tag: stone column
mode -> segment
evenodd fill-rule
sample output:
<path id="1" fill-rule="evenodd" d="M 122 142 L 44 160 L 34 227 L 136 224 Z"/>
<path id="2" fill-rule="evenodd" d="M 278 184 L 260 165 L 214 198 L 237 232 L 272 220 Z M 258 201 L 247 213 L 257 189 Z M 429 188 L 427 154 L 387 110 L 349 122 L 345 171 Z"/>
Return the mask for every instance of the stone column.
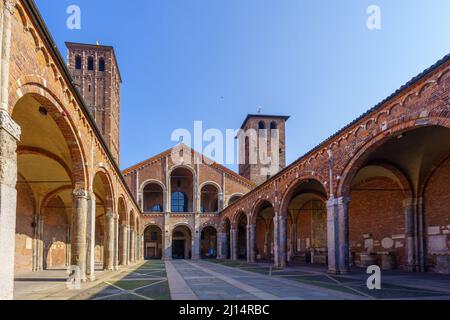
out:
<path id="1" fill-rule="evenodd" d="M 274 250 L 273 254 L 274 264 L 275 267 L 279 267 L 281 266 L 280 261 L 280 253 L 279 255 L 280 246 L 279 239 L 280 241 L 279 234 L 279 217 L 277 213 L 275 213 L 275 215 L 273 219 L 274 223 L 274 233 L 273 238 L 274 244 L 273 246 Z"/>
<path id="2" fill-rule="evenodd" d="M 406 242 L 405 249 L 406 264 L 405 268 L 409 271 L 415 271 L 417 266 L 416 255 L 416 234 L 415 229 L 416 231 L 415 217 L 416 199 L 412 198 L 404 200 L 403 205 L 405 217 L 405 238 Z"/>
<path id="3" fill-rule="evenodd" d="M 251 224 L 248 229 L 249 233 L 250 247 L 249 245 L 250 250 L 249 255 L 250 257 L 249 262 L 251 263 L 255 263 L 256 259 L 256 226 L 255 224 Z"/>
<path id="4" fill-rule="evenodd" d="M 192 255 L 192 259 L 196 260 L 201 258 L 200 257 L 200 233 L 201 228 L 200 223 L 201 223 L 200 218 L 200 213 L 197 211 L 195 214 L 195 218 L 194 233 L 193 238 Z"/>
<path id="5" fill-rule="evenodd" d="M 141 239 L 140 244 L 141 242 L 140 249 L 140 260 L 143 261 L 144 259 L 144 235 L 141 235 L 140 238 Z"/>
<path id="6" fill-rule="evenodd" d="M 115 216 L 114 223 L 114 270 L 117 271 L 119 270 L 119 215 L 116 214 Z"/>
<path id="7" fill-rule="evenodd" d="M 87 224 L 87 265 L 86 272 L 88 277 L 90 281 L 95 281 L 95 235 L 96 213 L 96 200 L 95 196 L 92 191 L 89 195 L 88 201 Z"/>
<path id="8" fill-rule="evenodd" d="M 231 260 L 237 260 L 238 258 L 238 250 L 237 246 L 238 230 L 235 229 L 231 229 L 230 233 L 231 237 Z"/>
<path id="9" fill-rule="evenodd" d="M 34 217 L 34 233 L 33 238 L 34 236 L 33 247 L 33 266 L 32 270 L 35 272 L 43 271 L 44 267 L 44 256 L 43 252 L 44 250 L 43 237 L 43 233 L 44 217 L 38 212 Z"/>
<path id="10" fill-rule="evenodd" d="M 121 248 L 121 256 L 120 263 L 122 266 L 126 266 L 128 264 L 127 257 L 127 245 L 128 247 L 127 238 L 128 238 L 127 231 L 128 228 L 126 224 L 122 224 L 120 229 L 121 235 L 121 241 L 122 239 Z"/>
<path id="11" fill-rule="evenodd" d="M 287 261 L 287 239 L 286 220 L 287 220 L 286 216 L 281 215 L 279 218 L 279 266 L 283 268 L 286 267 Z"/>
<path id="12" fill-rule="evenodd" d="M 130 265 L 131 263 L 131 228 L 128 224 L 127 226 L 127 265 Z"/>
<path id="13" fill-rule="evenodd" d="M 217 254 L 216 258 L 219 259 L 223 259 L 223 255 L 224 237 L 224 233 L 222 232 L 218 232 L 217 235 Z"/>
<path id="14" fill-rule="evenodd" d="M 297 224 L 293 223 L 291 225 L 291 233 L 290 231 L 291 238 L 290 236 L 291 244 L 291 253 L 290 251 L 291 259 L 295 255 L 297 251 L 296 246 L 297 245 L 296 242 L 296 225 Z"/>
<path id="15" fill-rule="evenodd" d="M 328 250 L 328 268 L 330 273 L 346 273 L 350 272 L 349 259 L 349 238 L 348 215 L 348 205 L 350 201 L 350 197 L 341 197 L 339 198 L 330 198 L 327 203 L 327 228 Z"/>
<path id="16" fill-rule="evenodd" d="M 73 210 L 72 223 L 71 246 L 71 265 L 79 267 L 81 278 L 82 281 L 86 281 L 86 263 L 87 245 L 86 241 L 87 237 L 87 207 L 88 191 L 81 189 L 77 189 L 73 191 Z"/>
<path id="17" fill-rule="evenodd" d="M 264 244 L 264 258 L 267 259 L 270 255 L 271 254 L 270 249 L 269 232 L 268 230 L 265 231 Z"/>
<path id="18" fill-rule="evenodd" d="M 105 249 L 106 253 L 105 270 L 111 271 L 114 270 L 114 260 L 115 238 L 115 214 L 111 212 L 110 212 L 106 214 L 106 247 Z"/>
<path id="19" fill-rule="evenodd" d="M 131 256 L 131 263 L 134 264 L 136 260 L 135 259 L 135 231 L 133 230 L 131 230 L 130 235 L 130 240 L 131 248 L 130 252 Z"/>
<path id="20" fill-rule="evenodd" d="M 417 271 L 422 272 L 426 272 L 426 259 L 425 230 L 423 206 L 423 198 L 421 197 L 417 199 L 416 214 L 417 218 L 416 235 L 416 257 Z"/>
<path id="21" fill-rule="evenodd" d="M 246 257 L 247 263 L 250 263 L 251 249 L 250 229 L 250 225 L 248 223 L 246 226 Z"/>
<path id="22" fill-rule="evenodd" d="M 0 117 L 0 271 L 0 300 L 13 300 L 14 274 L 15 237 L 17 193 L 16 189 L 17 177 L 17 157 L 16 153 L 17 143 L 20 139 L 21 129 L 12 119 L 8 112 L 9 68 L 11 37 L 11 17 L 16 1 L 4 0 L 3 10 L 0 14 L 2 18 L 0 21 L 0 31 L 1 37 L 0 41 L 1 59 L 1 83 L 0 92 L 1 96 Z"/>
<path id="23" fill-rule="evenodd" d="M 171 239 L 170 220 L 170 213 L 165 213 L 165 221 L 163 233 L 162 238 L 163 236 L 164 250 L 164 259 L 167 260 L 171 260 L 172 258 L 172 244 Z"/>

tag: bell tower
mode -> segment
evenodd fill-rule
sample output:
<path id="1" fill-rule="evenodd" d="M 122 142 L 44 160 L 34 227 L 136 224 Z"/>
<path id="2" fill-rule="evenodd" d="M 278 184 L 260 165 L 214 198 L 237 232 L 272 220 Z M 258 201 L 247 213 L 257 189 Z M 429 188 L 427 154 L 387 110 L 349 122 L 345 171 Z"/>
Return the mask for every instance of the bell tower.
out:
<path id="1" fill-rule="evenodd" d="M 287 116 L 267 115 L 257 114 L 249 114 L 246 118 L 241 127 L 241 131 L 238 136 L 239 142 L 239 174 L 259 185 L 266 181 L 286 167 L 286 144 L 285 127 L 286 121 L 290 118 Z"/>
<path id="2" fill-rule="evenodd" d="M 91 114 L 95 120 L 98 128 L 102 134 L 107 145 L 118 165 L 120 164 L 120 93 L 121 77 L 113 47 L 97 45 L 66 42 L 68 50 L 68 67 L 76 86 L 88 107 Z"/>

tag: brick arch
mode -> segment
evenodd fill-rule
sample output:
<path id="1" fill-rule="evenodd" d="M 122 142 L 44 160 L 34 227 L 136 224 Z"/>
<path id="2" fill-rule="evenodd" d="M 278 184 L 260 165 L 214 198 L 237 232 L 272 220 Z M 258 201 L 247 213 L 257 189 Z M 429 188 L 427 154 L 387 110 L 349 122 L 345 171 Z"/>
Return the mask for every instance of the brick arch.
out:
<path id="1" fill-rule="evenodd" d="M 127 211 L 128 213 L 127 207 L 127 203 L 126 203 L 124 195 L 120 195 L 117 204 L 117 212 L 119 216 L 119 223 L 123 222 L 127 223 Z M 121 213 L 120 209 L 122 204 L 122 206 L 123 211 Z"/>
<path id="2" fill-rule="evenodd" d="M 56 189 L 48 193 L 43 199 L 41 205 L 40 212 L 42 212 L 43 208 L 47 207 L 49 201 L 54 197 L 60 193 L 68 190 L 72 190 L 73 189 L 72 186 L 66 185 L 68 186 L 63 186 Z"/>
<path id="3" fill-rule="evenodd" d="M 211 185 L 215 187 L 217 190 L 219 194 L 220 192 L 221 194 L 222 190 L 221 186 L 217 183 L 213 181 L 206 181 L 202 183 L 199 187 L 200 193 L 202 189 L 206 186 Z"/>
<path id="4" fill-rule="evenodd" d="M 301 185 L 301 184 L 312 180 L 316 182 L 322 187 L 324 192 L 324 196 L 328 198 L 329 196 L 327 189 L 321 181 L 322 180 L 319 180 L 317 176 L 309 175 L 304 175 L 293 181 L 284 192 L 281 197 L 280 212 L 279 212 L 282 216 L 287 217 L 287 209 L 291 200 L 294 195 L 296 188 Z M 314 190 L 310 190 L 314 193 L 318 193 Z"/>
<path id="5" fill-rule="evenodd" d="M 220 232 L 225 233 L 227 231 L 226 228 L 227 223 L 226 222 L 228 221 L 230 226 L 230 230 L 232 225 L 231 219 L 227 216 L 226 216 L 221 219 L 220 224 L 218 230 Z"/>
<path id="6" fill-rule="evenodd" d="M 202 233 L 204 229 L 209 227 L 214 229 L 218 234 L 219 230 L 220 227 L 213 223 L 209 221 L 207 222 L 206 222 L 202 224 L 200 229 L 199 231 L 200 235 Z"/>
<path id="7" fill-rule="evenodd" d="M 111 208 L 115 213 L 116 211 L 116 206 L 114 199 L 115 199 L 114 192 L 113 184 L 109 171 L 104 168 L 105 167 L 99 166 L 95 171 L 95 172 L 93 176 L 94 180 L 97 175 L 99 175 L 100 179 L 101 179 L 107 193 L 105 206 L 111 206 Z"/>
<path id="8" fill-rule="evenodd" d="M 266 203 L 270 204 L 271 207 L 275 209 L 274 203 L 268 199 L 258 199 L 258 200 L 253 206 L 251 210 L 249 220 L 251 224 L 256 224 L 258 214 L 263 204 Z"/>
<path id="9" fill-rule="evenodd" d="M 154 179 L 147 179 L 149 180 L 145 180 L 141 185 L 139 189 L 140 192 L 142 193 L 147 185 L 151 184 L 155 184 L 161 187 L 163 192 L 165 192 L 167 189 L 165 185 L 160 180 Z"/>
<path id="10" fill-rule="evenodd" d="M 403 133 L 419 128 L 437 126 L 450 128 L 450 118 L 440 118 L 436 117 L 434 118 L 423 118 L 427 121 L 427 125 L 419 126 L 416 125 L 417 119 L 411 120 L 407 122 L 399 124 L 391 128 L 386 132 L 381 132 L 376 136 L 371 139 L 358 150 L 351 159 L 347 161 L 345 165 L 337 185 L 337 196 L 347 196 L 350 190 L 351 184 L 356 175 L 361 168 L 368 155 L 394 136 Z"/>
<path id="11" fill-rule="evenodd" d="M 151 227 L 156 227 L 160 229 L 163 235 L 163 228 L 164 230 L 163 226 L 158 223 L 149 223 L 143 226 L 143 232 L 144 234 L 146 230 Z"/>
<path id="12" fill-rule="evenodd" d="M 193 238 L 195 234 L 195 231 L 189 223 L 181 222 L 177 222 L 171 229 L 171 236 L 172 236 L 174 231 L 179 227 L 184 227 L 188 229 L 191 233 L 191 238 Z"/>
<path id="13" fill-rule="evenodd" d="M 67 147 L 71 156 L 73 165 L 73 173 L 72 175 L 76 189 L 77 188 L 87 189 L 87 183 L 89 180 L 88 173 L 85 169 L 86 159 L 87 159 L 84 147 L 80 138 L 78 137 L 75 123 L 68 114 L 68 113 L 63 104 L 55 98 L 51 91 L 46 88 L 45 83 L 45 79 L 35 77 L 41 82 L 37 83 L 27 83 L 20 86 L 20 93 L 14 94 L 14 99 L 11 100 L 12 109 L 10 111 L 13 116 L 15 107 L 25 96 L 29 95 L 39 102 L 43 106 L 47 109 L 48 113 L 56 124 L 60 130 L 67 143 Z"/>
<path id="14" fill-rule="evenodd" d="M 239 219 L 243 214 L 247 220 L 247 225 L 249 221 L 249 217 L 247 213 L 241 210 L 238 210 L 233 216 L 231 220 L 231 225 L 233 229 L 237 229 L 239 221 Z"/>
<path id="15" fill-rule="evenodd" d="M 444 154 L 436 163 L 425 178 L 423 183 L 419 186 L 418 195 L 420 197 L 424 195 L 425 191 L 426 191 L 430 181 L 434 175 L 441 167 L 444 164 L 449 160 L 450 156 L 450 152 Z"/>
<path id="16" fill-rule="evenodd" d="M 389 171 L 399 180 L 400 186 L 401 187 L 406 191 L 408 196 L 411 197 L 413 196 L 413 189 L 414 191 L 413 185 L 408 176 L 404 171 L 397 166 L 391 163 L 385 161 L 381 162 L 376 162 L 368 163 L 366 166 L 359 168 L 362 169 L 368 166 L 374 166 L 381 167 Z M 370 180 L 378 178 L 382 178 L 379 176 L 375 177 L 372 177 L 369 179 L 361 182 L 360 184 L 364 184 Z M 359 169 L 356 174 L 355 177 L 359 171 Z"/>

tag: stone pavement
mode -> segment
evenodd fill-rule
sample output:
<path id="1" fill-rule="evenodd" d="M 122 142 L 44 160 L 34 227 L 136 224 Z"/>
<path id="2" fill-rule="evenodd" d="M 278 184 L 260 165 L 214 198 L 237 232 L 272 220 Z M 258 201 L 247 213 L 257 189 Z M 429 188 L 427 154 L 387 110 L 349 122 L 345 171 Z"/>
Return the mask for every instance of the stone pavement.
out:
<path id="1" fill-rule="evenodd" d="M 366 286 L 367 274 L 361 269 L 356 269 L 347 275 L 328 275 L 326 268 L 321 266 L 299 266 L 282 269 L 273 269 L 267 264 L 249 264 L 238 261 L 204 260 L 174 260 L 172 261 L 148 261 L 135 266 L 124 268 L 117 272 L 97 272 L 97 281 L 83 284 L 81 290 L 69 290 L 66 286 L 66 272 L 62 270 L 17 275 L 15 285 L 15 299 L 22 300 L 192 300 L 317 300 L 404 299 L 430 299 L 450 300 L 450 276 L 425 273 L 410 273 L 395 271 L 382 273 L 382 290 L 368 290 Z"/>
<path id="2" fill-rule="evenodd" d="M 361 299 L 361 296 L 349 293 L 336 291 L 304 284 L 289 280 L 265 275 L 204 261 L 187 261 L 177 260 L 172 263 L 191 289 L 200 300 L 304 300 L 308 299 L 323 300 Z"/>

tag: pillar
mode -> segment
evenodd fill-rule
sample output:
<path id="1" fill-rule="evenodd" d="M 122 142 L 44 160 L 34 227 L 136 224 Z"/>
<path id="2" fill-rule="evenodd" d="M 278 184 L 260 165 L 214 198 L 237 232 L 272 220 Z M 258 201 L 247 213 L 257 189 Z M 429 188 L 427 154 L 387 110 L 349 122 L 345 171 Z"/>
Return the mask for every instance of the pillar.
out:
<path id="1" fill-rule="evenodd" d="M 71 266 L 77 266 L 79 269 L 81 277 L 81 281 L 86 281 L 86 267 L 87 245 L 86 241 L 87 237 L 87 212 L 88 206 L 87 201 L 89 192 L 84 189 L 77 189 L 73 191 L 73 208 L 72 223 L 71 246 Z"/>
<path id="2" fill-rule="evenodd" d="M 37 213 L 34 217 L 34 233 L 33 238 L 34 236 L 33 247 L 33 266 L 32 271 L 35 272 L 44 271 L 44 255 L 43 232 L 44 218 L 41 214 Z"/>
<path id="3" fill-rule="evenodd" d="M 279 218 L 279 266 L 283 268 L 286 267 L 287 261 L 287 239 L 286 220 L 287 220 L 286 216 L 282 215 Z"/>
<path id="4" fill-rule="evenodd" d="M 238 230 L 235 229 L 231 229 L 230 233 L 231 237 L 231 260 L 232 260 L 236 261 L 238 258 L 238 250 L 237 246 Z"/>
<path id="5" fill-rule="evenodd" d="M 294 223 L 292 223 L 290 227 L 291 227 L 291 233 L 290 231 L 291 238 L 290 236 L 291 249 L 290 256 L 291 254 L 291 259 L 296 254 L 297 250 L 297 245 L 296 228 L 296 224 Z"/>
<path id="6" fill-rule="evenodd" d="M 192 259 L 196 260 L 201 258 L 200 257 L 200 235 L 201 229 L 200 222 L 201 224 L 200 218 L 200 214 L 198 210 L 195 214 L 195 221 L 193 238 L 192 245 Z"/>
<path id="7" fill-rule="evenodd" d="M 91 192 L 88 199 L 87 222 L 87 261 L 86 270 L 87 276 L 90 281 L 95 281 L 95 236 L 96 214 L 96 200 L 95 196 L 93 192 Z"/>
<path id="8" fill-rule="evenodd" d="M 249 244 L 250 242 L 249 249 L 250 249 L 249 254 L 249 262 L 251 263 L 255 263 L 256 261 L 256 225 L 254 224 L 250 224 L 249 227 L 248 231 L 249 233 Z"/>
<path id="9" fill-rule="evenodd" d="M 280 263 L 279 248 L 280 248 L 279 243 L 279 218 L 277 213 L 275 213 L 275 215 L 273 219 L 274 223 L 274 230 L 273 239 L 274 243 L 273 248 L 274 252 L 273 253 L 274 257 L 273 258 L 275 267 L 280 267 Z"/>
<path id="10" fill-rule="evenodd" d="M 119 270 L 119 215 L 116 214 L 114 218 L 114 270 L 117 271 Z"/>
<path id="11" fill-rule="evenodd" d="M 172 244 L 171 240 L 170 219 L 170 213 L 166 212 L 165 215 L 165 220 L 163 234 L 162 236 L 163 238 L 164 251 L 163 255 L 165 260 L 171 260 L 172 258 Z"/>
<path id="12" fill-rule="evenodd" d="M 334 274 L 350 272 L 349 259 L 349 230 L 348 205 L 350 201 L 350 197 L 344 196 L 346 197 L 334 198 L 330 198 L 327 203 L 327 228 L 328 250 L 328 271 Z"/>
<path id="13" fill-rule="evenodd" d="M 217 235 L 217 254 L 216 259 L 223 259 L 224 253 L 224 233 L 222 232 L 218 232 Z"/>
<path id="14" fill-rule="evenodd" d="M 406 267 L 405 265 L 406 270 L 411 271 L 415 271 L 417 266 L 416 253 L 416 231 L 415 233 L 416 228 L 415 217 L 416 209 L 415 211 L 416 205 L 416 199 L 412 198 L 404 200 L 403 205 L 405 217 L 405 240 L 406 242 L 405 249 Z"/>
<path id="15" fill-rule="evenodd" d="M 132 263 L 134 264 L 136 260 L 135 259 L 135 238 L 136 240 L 135 231 L 133 230 L 131 230 L 130 235 L 130 245 L 131 251 L 130 249 L 131 259 L 130 258 L 131 262 Z"/>
<path id="16" fill-rule="evenodd" d="M 17 175 L 17 157 L 16 153 L 17 143 L 20 139 L 21 130 L 19 126 L 13 121 L 8 112 L 9 68 L 10 45 L 11 31 L 11 16 L 15 5 L 15 1 L 5 0 L 0 21 L 0 31 L 1 37 L 0 41 L 1 51 L 1 78 L 0 134 L 0 258 L 0 300 L 9 300 L 13 299 L 14 278 L 15 233 L 16 225 L 16 215 L 17 193 L 16 189 Z"/>
<path id="17" fill-rule="evenodd" d="M 124 224 L 121 225 L 120 229 L 121 237 L 120 237 L 122 242 L 121 245 L 121 256 L 120 263 L 122 266 L 126 266 L 128 264 L 127 257 L 127 249 L 128 245 L 127 241 L 128 235 L 127 236 L 128 231 L 128 227 L 125 222 Z"/>
<path id="18" fill-rule="evenodd" d="M 416 248 L 417 265 L 417 271 L 422 272 L 426 272 L 426 256 L 425 233 L 424 211 L 423 202 L 423 198 L 421 197 L 417 199 L 416 213 L 417 219 L 416 233 L 417 231 L 416 238 L 417 243 Z"/>
<path id="19" fill-rule="evenodd" d="M 250 263 L 251 251 L 251 241 L 250 236 L 251 238 L 250 231 L 250 226 L 247 222 L 246 229 L 246 259 L 247 263 Z"/>
<path id="20" fill-rule="evenodd" d="M 111 271 L 114 270 L 114 260 L 115 238 L 115 214 L 111 212 L 110 212 L 106 214 L 106 245 L 105 252 L 106 250 L 105 259 L 105 270 Z"/>

